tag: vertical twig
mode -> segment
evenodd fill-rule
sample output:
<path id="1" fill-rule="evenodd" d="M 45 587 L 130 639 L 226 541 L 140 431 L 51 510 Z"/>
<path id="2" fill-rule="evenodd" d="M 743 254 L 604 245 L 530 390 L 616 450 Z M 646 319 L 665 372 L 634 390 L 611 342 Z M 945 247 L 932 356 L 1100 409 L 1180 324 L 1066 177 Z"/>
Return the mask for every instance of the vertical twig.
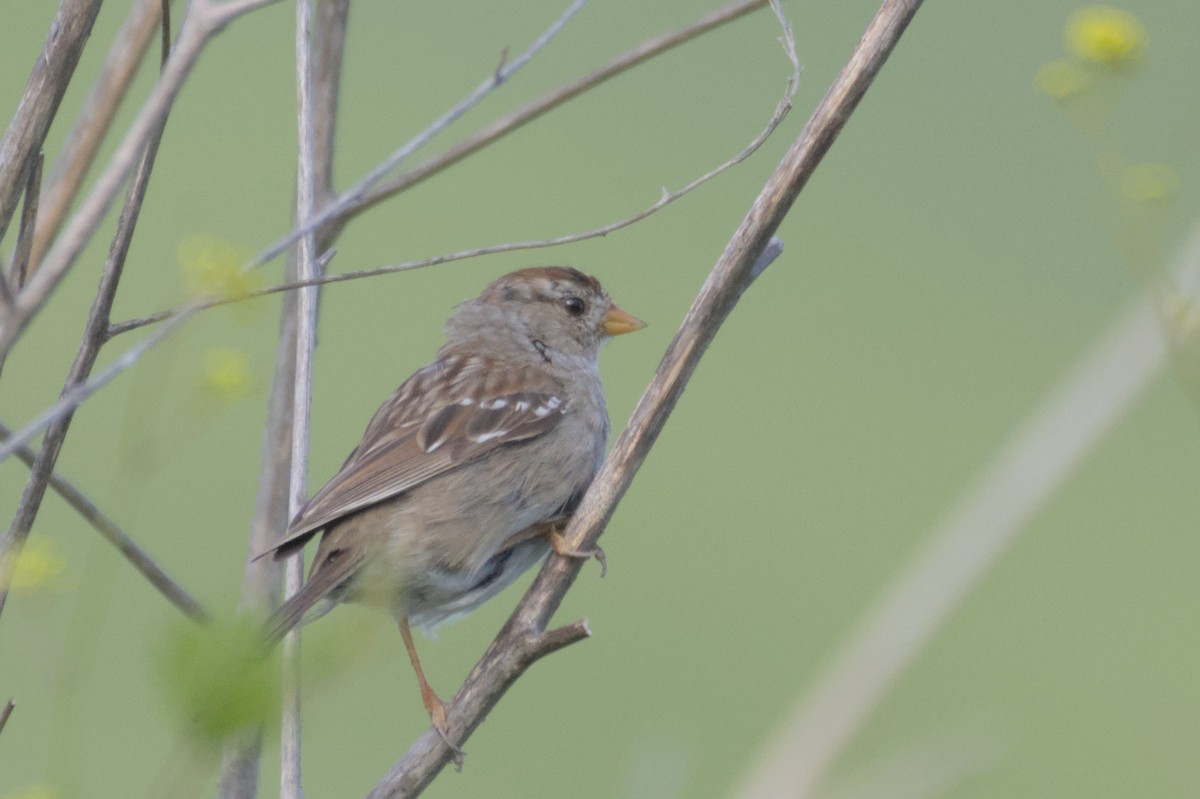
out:
<path id="1" fill-rule="evenodd" d="M 315 45 L 313 55 L 314 106 L 313 110 L 314 132 L 314 162 L 315 206 L 320 207 L 327 203 L 333 195 L 333 160 L 335 152 L 335 138 L 346 30 L 349 10 L 349 0 L 319 0 L 316 9 Z M 318 232 L 316 252 L 325 253 L 332 245 L 327 229 Z"/>
<path id="2" fill-rule="evenodd" d="M 262 468 L 242 587 L 242 604 L 264 617 L 271 609 L 279 590 L 279 570 L 272 560 L 252 557 L 267 550 L 288 525 L 292 433 L 291 419 L 295 381 L 297 293 L 289 291 L 283 295 L 278 348 L 261 453 Z M 316 12 L 314 63 L 314 138 L 316 191 L 322 200 L 332 194 L 332 169 L 334 136 L 349 0 L 319 0 Z M 256 795 L 262 734 L 258 731 L 228 743 L 224 748 L 217 796 L 221 799 L 252 799 Z M 331 244 L 324 237 L 318 248 L 324 252 Z M 295 276 L 295 261 L 288 268 L 290 278 Z"/>
<path id="3" fill-rule="evenodd" d="M 317 287 L 308 287 L 297 292 L 296 344 L 293 399 L 291 464 L 289 484 L 289 517 L 295 516 L 308 496 L 306 488 L 312 356 L 315 343 L 315 330 Z M 303 228 L 313 214 L 315 202 L 315 163 L 313 109 L 311 11 L 309 0 L 296 0 L 296 65 L 298 112 L 298 153 L 296 199 L 296 224 Z M 299 632 L 292 629 L 283 641 L 284 673 L 281 731 L 281 799 L 301 799 L 300 745 Z M 296 243 L 297 277 L 302 280 L 316 277 L 315 233 L 308 233 Z M 285 561 L 284 600 L 299 591 L 303 581 L 303 551 Z"/>

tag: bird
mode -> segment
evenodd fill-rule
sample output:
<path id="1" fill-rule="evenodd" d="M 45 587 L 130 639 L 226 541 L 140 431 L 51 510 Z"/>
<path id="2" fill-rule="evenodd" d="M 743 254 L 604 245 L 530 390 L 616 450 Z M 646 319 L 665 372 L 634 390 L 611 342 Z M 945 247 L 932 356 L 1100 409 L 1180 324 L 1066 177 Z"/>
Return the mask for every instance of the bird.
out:
<path id="1" fill-rule="evenodd" d="M 362 438 L 339 471 L 302 506 L 279 541 L 262 554 L 286 560 L 320 533 L 321 537 L 307 579 L 266 621 L 267 638 L 275 642 L 302 621 L 321 615 L 341 601 L 386 607 L 396 619 L 433 726 L 448 744 L 445 705 L 427 681 L 409 628 L 428 631 L 474 610 L 551 552 L 583 558 L 603 553 L 572 550 L 560 533 L 603 462 L 610 425 L 598 368 L 599 349 L 608 339 L 644 328 L 646 323 L 615 305 L 597 279 L 569 266 L 523 268 L 494 280 L 478 296 L 457 306 L 445 324 L 446 340 L 432 361 L 405 380 L 374 414 Z"/>

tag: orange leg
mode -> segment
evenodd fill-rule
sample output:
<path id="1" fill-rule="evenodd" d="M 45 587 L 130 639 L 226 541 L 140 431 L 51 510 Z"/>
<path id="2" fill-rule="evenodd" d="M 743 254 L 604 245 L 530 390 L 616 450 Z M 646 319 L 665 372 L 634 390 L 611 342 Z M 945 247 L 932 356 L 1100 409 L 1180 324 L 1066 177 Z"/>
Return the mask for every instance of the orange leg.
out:
<path id="1" fill-rule="evenodd" d="M 399 623 L 399 628 L 413 668 L 418 679 L 424 706 L 428 713 L 434 728 L 438 732 L 444 743 L 454 751 L 456 762 L 461 762 L 463 751 L 449 739 L 447 728 L 445 705 L 435 692 L 426 678 L 417 653 L 407 618 L 403 617 Z"/>

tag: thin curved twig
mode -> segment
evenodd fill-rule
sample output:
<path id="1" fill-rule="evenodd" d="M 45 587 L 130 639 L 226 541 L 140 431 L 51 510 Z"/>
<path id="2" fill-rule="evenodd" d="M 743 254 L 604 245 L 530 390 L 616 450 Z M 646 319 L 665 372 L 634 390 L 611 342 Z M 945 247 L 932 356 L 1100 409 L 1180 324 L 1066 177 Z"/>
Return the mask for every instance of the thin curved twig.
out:
<path id="1" fill-rule="evenodd" d="M 383 182 L 363 195 L 359 201 L 348 205 L 329 224 L 343 226 L 362 212 L 428 179 L 564 103 L 646 61 L 718 27 L 768 5 L 768 0 L 740 0 L 705 15 L 687 27 L 652 37 L 576 81 L 559 87 L 486 126 L 441 154 L 425 161 L 408 171 Z"/>

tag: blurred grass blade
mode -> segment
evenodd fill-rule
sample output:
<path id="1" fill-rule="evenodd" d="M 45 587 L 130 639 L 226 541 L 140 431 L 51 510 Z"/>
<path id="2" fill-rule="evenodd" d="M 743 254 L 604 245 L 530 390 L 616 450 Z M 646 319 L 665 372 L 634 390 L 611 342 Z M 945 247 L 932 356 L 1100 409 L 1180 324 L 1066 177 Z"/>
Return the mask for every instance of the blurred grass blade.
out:
<path id="1" fill-rule="evenodd" d="M 1151 297 L 1146 295 L 1136 301 L 1010 437 L 975 484 L 966 491 L 920 551 L 870 609 L 821 677 L 771 742 L 757 767 L 736 795 L 742 799 L 809 796 L 888 690 L 914 661 L 945 620 L 992 565 L 1003 550 L 1122 417 L 1167 362 L 1167 349 Z"/>

